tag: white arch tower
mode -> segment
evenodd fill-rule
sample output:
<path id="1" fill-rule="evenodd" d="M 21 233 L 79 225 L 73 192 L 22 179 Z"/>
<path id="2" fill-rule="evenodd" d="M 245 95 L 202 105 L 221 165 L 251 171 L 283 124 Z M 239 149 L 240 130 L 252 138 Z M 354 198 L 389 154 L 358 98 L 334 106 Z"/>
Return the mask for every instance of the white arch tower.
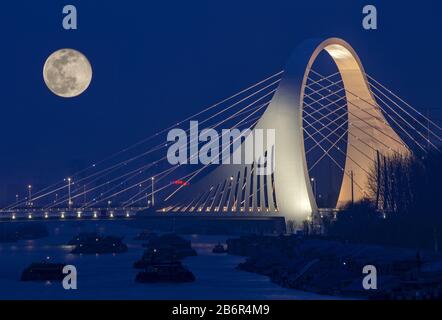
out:
<path id="1" fill-rule="evenodd" d="M 342 79 L 346 92 L 349 132 L 347 140 L 347 156 L 345 162 L 345 172 L 339 195 L 337 206 L 341 207 L 352 199 L 356 201 L 363 198 L 367 184 L 367 172 L 376 160 L 376 149 L 385 156 L 394 152 L 405 154 L 409 152 L 405 144 L 388 123 L 377 104 L 372 94 L 361 62 L 353 48 L 346 42 L 338 38 L 312 39 L 304 42 L 295 50 L 285 69 L 284 75 L 271 102 L 254 129 L 274 129 L 276 134 L 275 147 L 265 151 L 274 158 L 274 171 L 266 175 L 256 175 L 256 163 L 245 165 L 221 165 L 193 186 L 184 190 L 165 203 L 160 211 L 165 212 L 219 215 L 282 215 L 288 220 L 302 221 L 318 210 L 313 194 L 308 173 L 304 147 L 303 118 L 304 93 L 311 68 L 319 54 L 325 50 L 335 62 Z M 353 188 L 349 175 L 350 171 L 353 177 L 353 184 L 357 184 L 360 188 Z"/>

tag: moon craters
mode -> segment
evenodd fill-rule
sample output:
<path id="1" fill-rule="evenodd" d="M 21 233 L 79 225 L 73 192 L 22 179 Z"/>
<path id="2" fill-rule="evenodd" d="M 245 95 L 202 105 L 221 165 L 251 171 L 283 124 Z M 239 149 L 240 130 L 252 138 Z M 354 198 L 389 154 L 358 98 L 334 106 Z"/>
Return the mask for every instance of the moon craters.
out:
<path id="1" fill-rule="evenodd" d="M 89 86 L 92 79 L 92 68 L 87 58 L 80 52 L 73 49 L 61 49 L 51 54 L 46 61 L 43 70 L 43 74 L 44 80 L 48 88 L 55 94 L 62 97 L 68 98 L 77 96 L 84 92 Z"/>

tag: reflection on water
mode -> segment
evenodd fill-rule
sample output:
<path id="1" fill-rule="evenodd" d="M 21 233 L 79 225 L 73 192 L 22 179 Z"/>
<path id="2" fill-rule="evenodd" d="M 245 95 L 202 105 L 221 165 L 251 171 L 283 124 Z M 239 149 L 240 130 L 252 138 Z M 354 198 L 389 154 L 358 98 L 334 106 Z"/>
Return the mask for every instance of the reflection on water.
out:
<path id="1" fill-rule="evenodd" d="M 126 222 L 104 222 L 50 222 L 48 225 L 50 236 L 44 239 L 21 241 L 10 244 L 0 244 L 0 299 L 320 299 L 328 297 L 282 288 L 270 282 L 267 277 L 236 270 L 235 267 L 245 258 L 220 254 L 212 254 L 212 248 L 219 242 L 225 242 L 227 237 L 193 235 L 188 237 L 199 256 L 184 259 L 182 263 L 193 272 L 197 279 L 195 283 L 172 284 L 139 284 L 134 281 L 137 271 L 132 266 L 133 262 L 139 259 L 143 252 L 142 241 L 134 241 L 134 236 L 141 231 Z M 78 272 L 78 290 L 65 291 L 58 282 L 35 283 L 19 282 L 20 274 L 30 263 L 42 261 L 48 258 L 52 261 L 75 265 Z M 80 232 L 90 232 L 97 231 L 104 234 L 122 236 L 129 247 L 128 253 L 116 254 L 76 255 L 70 253 L 73 247 L 66 244 L 72 237 Z"/>

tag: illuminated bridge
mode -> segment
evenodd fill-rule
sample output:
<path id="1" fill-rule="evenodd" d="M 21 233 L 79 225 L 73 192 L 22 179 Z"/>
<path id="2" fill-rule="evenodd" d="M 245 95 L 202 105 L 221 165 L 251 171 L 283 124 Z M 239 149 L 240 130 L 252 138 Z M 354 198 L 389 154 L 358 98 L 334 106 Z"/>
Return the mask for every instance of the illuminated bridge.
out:
<path id="1" fill-rule="evenodd" d="M 369 177 L 377 163 L 389 156 L 424 155 L 431 151 L 439 152 L 442 128 L 366 72 L 355 50 L 345 41 L 336 38 L 307 40 L 296 49 L 283 70 L 148 137 L 69 177 L 36 192 L 29 186 L 28 195 L 1 210 L 2 220 L 39 217 L 43 219 L 58 218 L 130 218 L 137 212 L 142 215 L 247 218 L 283 217 L 287 220 L 302 222 L 321 209 L 320 198 L 316 191 L 320 173 L 315 173 L 326 160 L 329 164 L 328 171 L 334 171 L 339 180 L 335 198 L 327 204 L 327 208 L 339 209 L 351 202 L 358 201 L 369 195 Z M 228 137 L 227 154 L 242 160 L 235 164 L 198 164 L 198 150 L 186 150 L 186 161 L 193 164 L 169 164 L 166 152 L 173 142 L 167 142 L 167 134 L 171 129 L 181 128 L 191 137 L 186 140 L 188 144 L 197 141 L 197 149 L 201 150 L 201 137 L 193 135 L 188 123 L 193 120 L 199 122 L 200 129 L 209 128 L 226 135 L 222 129 L 239 129 L 248 134 L 238 138 Z M 262 148 L 250 156 L 247 150 L 248 142 L 260 140 Z M 273 132 L 274 136 L 258 136 L 257 132 Z M 243 161 L 246 156 L 252 157 L 250 162 Z M 225 150 L 217 150 L 224 155 Z"/>

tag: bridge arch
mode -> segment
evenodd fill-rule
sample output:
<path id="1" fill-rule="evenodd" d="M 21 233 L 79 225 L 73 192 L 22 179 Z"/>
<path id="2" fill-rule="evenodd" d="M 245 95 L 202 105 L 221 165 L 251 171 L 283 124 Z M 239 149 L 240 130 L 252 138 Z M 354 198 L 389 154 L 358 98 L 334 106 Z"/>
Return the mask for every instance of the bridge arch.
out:
<path id="1" fill-rule="evenodd" d="M 274 153 L 274 172 L 268 178 L 252 174 L 256 168 L 251 165 L 222 165 L 203 179 L 189 191 L 185 191 L 185 197 L 190 200 L 181 200 L 175 204 L 168 203 L 162 210 L 176 212 L 202 212 L 212 214 L 244 213 L 252 215 L 279 214 L 290 220 L 301 222 L 318 210 L 313 193 L 308 172 L 304 143 L 303 124 L 303 110 L 305 90 L 309 73 L 319 54 L 324 50 L 330 55 L 337 67 L 342 79 L 347 101 L 349 130 L 343 180 L 340 190 L 337 206 L 342 206 L 353 198 L 357 201 L 363 198 L 368 179 L 367 174 L 377 157 L 376 150 L 385 155 L 395 152 L 403 154 L 408 152 L 407 147 L 386 120 L 378 107 L 369 87 L 363 66 L 354 49 L 344 40 L 336 38 L 307 40 L 295 49 L 284 71 L 283 77 L 268 107 L 256 125 L 255 129 L 274 129 L 276 134 L 275 149 L 269 152 Z M 354 184 L 359 188 L 352 188 L 352 183 L 348 175 L 351 171 Z M 259 203 L 268 198 L 268 204 L 264 207 Z M 242 194 L 232 191 L 246 189 Z"/>

